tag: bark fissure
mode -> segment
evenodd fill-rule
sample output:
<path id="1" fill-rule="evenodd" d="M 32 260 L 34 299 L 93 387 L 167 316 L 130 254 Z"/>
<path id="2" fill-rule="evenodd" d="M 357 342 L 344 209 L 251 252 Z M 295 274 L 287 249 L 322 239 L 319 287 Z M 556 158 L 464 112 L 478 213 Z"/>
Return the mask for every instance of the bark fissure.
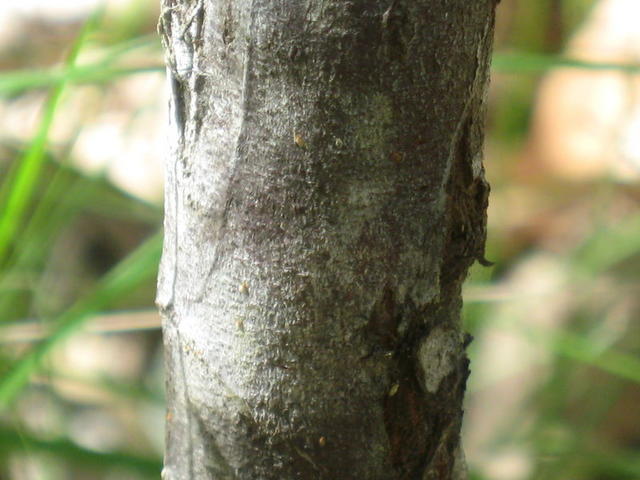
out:
<path id="1" fill-rule="evenodd" d="M 460 286 L 472 261 L 482 256 L 487 188 L 481 167 L 482 99 L 486 85 L 494 0 L 411 0 L 303 0 L 297 3 L 268 0 L 165 0 L 161 23 L 172 82 L 165 243 L 157 298 L 165 321 L 168 405 L 165 479 L 463 479 L 460 442 L 461 406 L 468 369 L 460 320 Z"/>
<path id="2" fill-rule="evenodd" d="M 243 60 L 242 75 L 242 81 L 240 89 L 240 105 L 241 116 L 237 135 L 235 139 L 229 177 L 225 182 L 220 223 L 217 229 L 217 237 L 214 258 L 203 282 L 203 286 L 198 296 L 198 301 L 204 301 L 207 287 L 213 274 L 218 267 L 224 253 L 220 249 L 224 244 L 223 239 L 228 227 L 228 219 L 233 206 L 234 197 L 241 189 L 237 188 L 238 176 L 239 169 L 246 158 L 246 153 L 244 149 L 245 140 L 250 133 L 248 129 L 249 117 L 251 113 L 250 102 L 252 98 L 254 78 L 252 78 L 253 58 L 253 52 L 252 33 L 255 29 L 255 0 L 252 0 L 251 6 L 249 10 L 250 14 L 246 52 Z M 229 42 L 229 36 L 233 34 L 230 28 L 230 6 L 225 17 L 222 35 L 222 40 L 225 45 Z"/>

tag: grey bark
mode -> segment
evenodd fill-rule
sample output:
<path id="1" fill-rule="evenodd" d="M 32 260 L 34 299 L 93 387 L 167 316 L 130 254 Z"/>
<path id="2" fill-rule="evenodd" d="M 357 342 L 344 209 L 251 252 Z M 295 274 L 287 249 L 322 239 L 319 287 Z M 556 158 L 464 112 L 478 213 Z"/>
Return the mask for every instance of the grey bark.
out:
<path id="1" fill-rule="evenodd" d="M 460 439 L 463 395 L 469 368 L 460 322 L 460 287 L 469 266 L 483 255 L 488 188 L 482 166 L 483 107 L 493 30 L 494 0 L 164 0 L 161 23 L 171 82 L 169 159 L 167 171 L 165 241 L 157 299 L 164 321 L 168 408 L 164 479 L 458 479 L 466 477 Z"/>

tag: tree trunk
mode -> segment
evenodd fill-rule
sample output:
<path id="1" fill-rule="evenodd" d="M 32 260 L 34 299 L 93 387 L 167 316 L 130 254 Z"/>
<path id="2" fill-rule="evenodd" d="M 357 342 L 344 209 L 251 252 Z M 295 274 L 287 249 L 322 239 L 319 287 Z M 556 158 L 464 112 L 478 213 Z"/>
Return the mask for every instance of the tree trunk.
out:
<path id="1" fill-rule="evenodd" d="M 463 395 L 469 370 L 460 318 L 460 287 L 469 266 L 483 255 L 488 188 L 481 160 L 483 109 L 492 39 L 495 0 L 165 0 L 161 20 L 171 82 L 169 164 L 167 171 L 165 241 L 157 299 L 164 318 L 168 405 L 164 479 L 463 479 L 466 475 L 460 440 Z"/>

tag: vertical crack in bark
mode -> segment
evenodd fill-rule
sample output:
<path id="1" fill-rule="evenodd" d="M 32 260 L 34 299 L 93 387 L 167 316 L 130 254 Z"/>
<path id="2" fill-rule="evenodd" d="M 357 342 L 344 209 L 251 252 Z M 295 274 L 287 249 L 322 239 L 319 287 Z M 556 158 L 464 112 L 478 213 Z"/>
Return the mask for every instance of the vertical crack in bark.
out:
<path id="1" fill-rule="evenodd" d="M 176 335 L 178 343 L 180 364 L 181 377 L 183 378 L 184 392 L 183 402 L 186 407 L 185 418 L 187 433 L 187 438 L 188 445 L 187 449 L 189 470 L 190 478 L 195 478 L 194 466 L 195 456 L 194 446 L 197 439 L 194 439 L 195 432 L 193 428 L 193 424 L 192 420 L 193 416 L 189 391 L 189 386 L 188 379 L 185 367 L 184 351 L 182 338 L 177 328 L 176 330 Z"/>
<path id="2" fill-rule="evenodd" d="M 389 58 L 403 59 L 407 52 L 407 43 L 405 40 L 405 29 L 407 28 L 405 15 L 402 6 L 398 4 L 398 0 L 393 0 L 389 7 L 385 11 L 382 16 L 382 27 L 383 41 L 386 48 L 386 52 Z"/>
<path id="3" fill-rule="evenodd" d="M 205 443 L 207 450 L 207 464 L 204 466 L 211 479 L 216 479 L 233 480 L 237 478 L 234 470 L 227 460 L 219 444 L 218 440 L 208 427 L 208 423 L 195 414 L 199 435 L 207 440 Z M 195 478 L 191 468 L 190 479 Z"/>
<path id="4" fill-rule="evenodd" d="M 367 322 L 366 329 L 366 335 L 371 346 L 371 350 L 370 354 L 393 352 L 397 345 L 397 333 L 399 321 L 396 304 L 397 300 L 392 285 L 388 282 L 384 287 L 380 296 L 379 300 L 375 303 Z"/>
<path id="5" fill-rule="evenodd" d="M 243 77 L 241 89 L 241 118 L 237 136 L 235 140 L 235 145 L 232 164 L 224 195 L 225 199 L 219 229 L 216 235 L 214 258 L 207 272 L 206 279 L 202 284 L 202 289 L 197 296 L 197 301 L 202 301 L 206 293 L 207 287 L 222 258 L 221 244 L 227 230 L 229 215 L 233 205 L 233 195 L 236 190 L 236 183 L 240 166 L 245 155 L 243 149 L 244 141 L 248 134 L 248 121 L 250 110 L 250 101 L 253 96 L 254 87 L 252 75 L 252 70 L 254 66 L 254 39 L 251 33 L 255 31 L 255 25 L 257 14 L 255 4 L 256 0 L 251 0 L 249 31 L 243 67 Z"/>
<path id="6" fill-rule="evenodd" d="M 482 257 L 486 232 L 486 214 L 488 187 L 482 174 L 474 176 L 472 165 L 473 154 L 477 154 L 478 112 L 470 107 L 465 112 L 458 135 L 454 135 L 454 153 L 446 187 L 447 203 L 445 211 L 446 239 L 440 271 L 440 294 L 437 300 L 423 308 L 417 308 L 409 299 L 399 305 L 391 287 L 387 286 L 376 306 L 369 324 L 377 334 L 378 343 L 394 350 L 392 376 L 398 384 L 384 400 L 385 426 L 389 440 L 391 461 L 400 479 L 451 479 L 454 473 L 455 458 L 460 447 L 460 431 L 462 420 L 461 406 L 469 372 L 469 362 L 464 351 L 467 343 L 460 330 L 461 286 L 472 263 Z M 425 360 L 420 358 L 419 349 L 436 333 L 449 341 L 448 345 L 437 339 L 432 343 L 441 349 Z M 425 375 L 442 376 L 435 391 L 431 391 L 423 379 Z M 407 326 L 402 338 L 395 338 L 399 323 Z M 433 361 L 425 366 L 420 362 Z"/>
<path id="7" fill-rule="evenodd" d="M 198 111 L 197 105 L 191 105 L 193 97 L 193 88 L 188 80 L 193 74 L 193 49 L 194 37 L 187 32 L 194 18 L 200 22 L 196 36 L 201 35 L 203 7 L 201 1 L 194 14 L 185 16 L 178 8 L 178 4 L 171 0 L 165 0 L 158 27 L 167 55 L 168 75 L 170 90 L 170 109 L 176 130 L 174 134 L 177 140 L 176 157 L 172 159 L 172 174 L 174 182 L 178 182 L 178 162 L 185 157 L 186 135 L 189 111 Z M 184 422 L 180 442 L 186 442 L 179 451 L 186 452 L 189 478 L 195 478 L 194 449 L 196 431 L 194 430 L 193 417 L 189 392 L 189 383 L 185 363 L 185 356 L 182 337 L 174 306 L 179 264 L 180 266 L 179 245 L 181 221 L 176 221 L 173 227 L 173 270 L 170 289 L 171 297 L 159 306 L 169 325 L 164 328 L 171 328 L 175 336 L 175 344 L 177 348 L 177 370 L 171 368 L 174 384 L 182 386 L 183 397 L 181 401 L 186 408 L 173 421 Z M 174 184 L 173 205 L 174 209 L 173 218 L 179 219 L 180 191 Z M 163 472 L 163 478 L 170 478 L 171 472 Z M 177 27 L 182 32 L 178 35 L 174 34 Z M 185 67 L 185 55 L 188 59 Z M 182 64 L 180 68 L 178 61 Z"/>
<path id="8" fill-rule="evenodd" d="M 447 194 L 447 239 L 441 271 L 441 284 L 454 283 L 461 285 L 469 267 L 478 259 L 484 264 L 484 248 L 486 237 L 486 223 L 489 192 L 490 188 L 484 177 L 483 171 L 474 176 L 472 164 L 477 147 L 480 141 L 473 136 L 479 134 L 478 129 L 479 115 L 473 108 L 463 120 L 461 130 L 453 157 L 446 190 Z"/>
<path id="9" fill-rule="evenodd" d="M 186 102 L 185 100 L 186 92 L 183 84 L 174 71 L 169 72 L 169 82 L 171 93 L 173 119 L 178 130 L 179 139 L 184 139 L 184 135 L 186 123 Z"/>

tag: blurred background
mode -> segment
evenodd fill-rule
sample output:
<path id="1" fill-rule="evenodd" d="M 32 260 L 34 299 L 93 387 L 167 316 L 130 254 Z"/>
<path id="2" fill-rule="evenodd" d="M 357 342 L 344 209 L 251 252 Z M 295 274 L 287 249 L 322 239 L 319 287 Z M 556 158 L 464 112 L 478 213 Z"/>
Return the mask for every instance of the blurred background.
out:
<path id="1" fill-rule="evenodd" d="M 162 52 L 156 32 L 157 0 L 23 0 L 5 3 L 0 10 L 0 480 L 117 479 L 160 478 L 164 420 L 162 356 L 158 316 L 153 305 L 162 215 L 162 157 L 166 103 Z M 471 345 L 472 369 L 467 400 L 464 437 L 471 476 L 473 480 L 640 480 L 640 209 L 640 2 L 634 0 L 504 0 L 499 4 L 492 86 L 488 98 L 486 170 L 492 185 L 487 256 L 496 266 L 473 268 L 465 288 L 464 320 L 476 339 Z"/>

